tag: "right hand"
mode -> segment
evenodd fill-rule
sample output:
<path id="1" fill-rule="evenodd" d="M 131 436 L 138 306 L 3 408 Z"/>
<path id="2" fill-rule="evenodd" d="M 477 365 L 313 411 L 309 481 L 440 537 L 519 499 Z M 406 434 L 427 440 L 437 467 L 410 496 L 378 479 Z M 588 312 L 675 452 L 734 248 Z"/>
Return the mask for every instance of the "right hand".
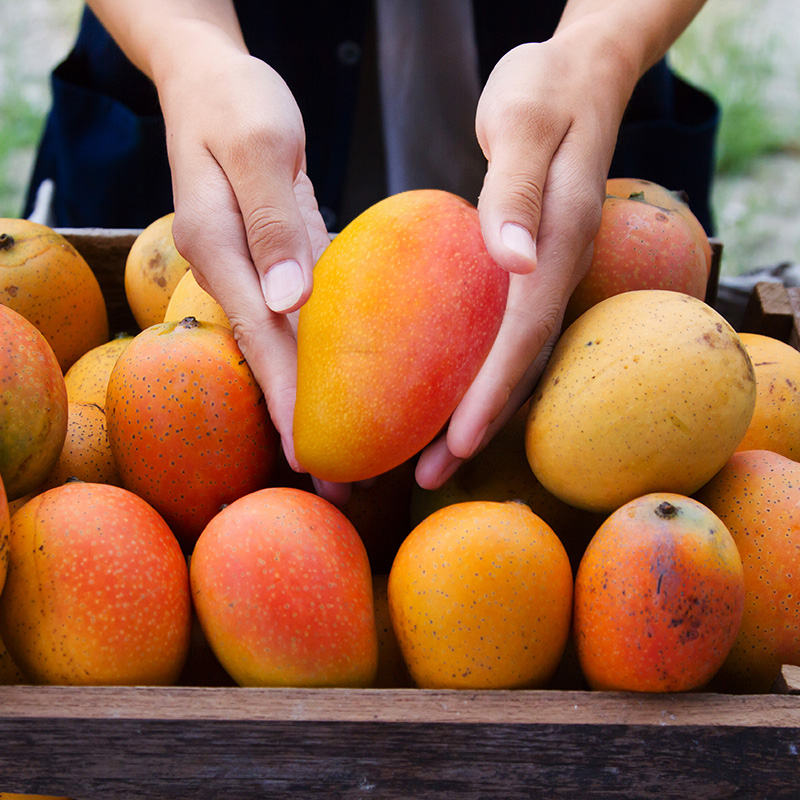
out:
<path id="1" fill-rule="evenodd" d="M 271 417 L 279 433 L 286 458 L 293 470 L 301 470 L 294 454 L 292 428 L 296 388 L 296 316 L 294 312 L 308 299 L 312 288 L 312 266 L 330 241 L 304 167 L 305 136 L 301 114 L 288 87 L 273 69 L 226 41 L 217 40 L 212 48 L 187 48 L 180 65 L 158 84 L 166 125 L 175 201 L 174 240 L 179 251 L 191 263 L 198 281 L 224 308 L 241 349 L 264 392 Z M 321 485 L 322 492 L 335 501 L 347 489 Z"/>

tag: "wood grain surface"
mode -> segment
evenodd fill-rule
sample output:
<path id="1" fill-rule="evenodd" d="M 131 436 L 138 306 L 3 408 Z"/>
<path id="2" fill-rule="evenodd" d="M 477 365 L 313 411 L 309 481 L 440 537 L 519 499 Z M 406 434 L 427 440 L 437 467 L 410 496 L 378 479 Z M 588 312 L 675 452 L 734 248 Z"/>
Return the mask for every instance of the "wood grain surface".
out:
<path id="1" fill-rule="evenodd" d="M 552 691 L 462 692 L 458 691 L 112 687 L 50 687 L 0 686 L 0 786 L 7 791 L 61 794 L 76 798 L 149 797 L 181 798 L 270 797 L 489 798 L 579 797 L 616 798 L 797 798 L 800 772 L 800 696 L 790 693 L 740 696 L 711 694 L 655 695 Z"/>

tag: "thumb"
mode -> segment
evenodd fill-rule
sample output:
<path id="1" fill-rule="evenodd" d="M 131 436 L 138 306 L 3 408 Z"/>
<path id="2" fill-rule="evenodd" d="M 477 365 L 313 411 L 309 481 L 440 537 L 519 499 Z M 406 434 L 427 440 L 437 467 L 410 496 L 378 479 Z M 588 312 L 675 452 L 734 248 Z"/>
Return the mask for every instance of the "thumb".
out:
<path id="1" fill-rule="evenodd" d="M 264 300 L 269 309 L 277 313 L 289 313 L 299 308 L 309 298 L 312 288 L 312 273 L 314 258 L 307 216 L 299 205 L 291 183 L 275 181 L 268 187 L 268 197 L 259 198 L 261 202 L 252 207 L 240 201 L 250 255 L 255 266 Z M 320 226 L 324 227 L 321 217 L 317 214 Z"/>
<path id="2" fill-rule="evenodd" d="M 496 65 L 481 95 L 476 112 L 476 135 L 488 163 L 487 171 L 478 204 L 483 235 L 487 248 L 494 259 L 509 272 L 523 274 L 531 273 L 537 267 L 537 242 L 546 182 L 551 161 L 562 140 L 564 120 L 547 118 L 546 107 L 530 98 L 528 83 L 520 82 L 518 63 L 528 57 L 529 49 L 522 46 L 509 53 Z"/>
<path id="3" fill-rule="evenodd" d="M 496 137 L 487 148 L 488 167 L 478 204 L 482 232 L 487 248 L 494 259 L 509 272 L 523 274 L 531 273 L 537 266 L 537 243 L 547 171 L 552 152 L 533 152 L 530 146 L 522 147 L 518 137 L 507 136 L 503 138 Z"/>

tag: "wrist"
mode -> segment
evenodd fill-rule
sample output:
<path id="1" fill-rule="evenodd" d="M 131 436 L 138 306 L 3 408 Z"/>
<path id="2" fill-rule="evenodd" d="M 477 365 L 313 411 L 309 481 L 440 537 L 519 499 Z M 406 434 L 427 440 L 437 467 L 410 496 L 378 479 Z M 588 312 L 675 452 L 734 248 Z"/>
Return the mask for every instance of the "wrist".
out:
<path id="1" fill-rule="evenodd" d="M 241 36 L 202 20 L 189 19 L 177 21 L 171 26 L 154 35 L 147 57 L 147 71 L 161 94 L 173 79 L 185 76 L 187 71 L 198 72 L 208 69 L 218 71 L 229 58 L 249 54 Z"/>

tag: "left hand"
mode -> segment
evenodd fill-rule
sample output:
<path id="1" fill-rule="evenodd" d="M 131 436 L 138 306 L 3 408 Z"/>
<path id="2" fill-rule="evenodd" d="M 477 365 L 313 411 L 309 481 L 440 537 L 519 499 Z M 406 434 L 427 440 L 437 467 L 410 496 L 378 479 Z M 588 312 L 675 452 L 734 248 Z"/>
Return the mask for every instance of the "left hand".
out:
<path id="1" fill-rule="evenodd" d="M 567 33 L 543 43 L 518 46 L 498 62 L 485 87 L 478 106 L 476 124 L 478 138 L 489 165 L 478 206 L 484 238 L 491 255 L 511 274 L 506 311 L 496 340 L 482 368 L 454 412 L 446 432 L 422 451 L 415 476 L 422 488 L 436 489 L 468 458 L 481 449 L 529 397 L 557 339 L 568 298 L 589 267 L 592 241 L 599 227 L 606 179 L 622 114 L 633 87 L 633 79 L 611 59 L 604 63 Z"/>

